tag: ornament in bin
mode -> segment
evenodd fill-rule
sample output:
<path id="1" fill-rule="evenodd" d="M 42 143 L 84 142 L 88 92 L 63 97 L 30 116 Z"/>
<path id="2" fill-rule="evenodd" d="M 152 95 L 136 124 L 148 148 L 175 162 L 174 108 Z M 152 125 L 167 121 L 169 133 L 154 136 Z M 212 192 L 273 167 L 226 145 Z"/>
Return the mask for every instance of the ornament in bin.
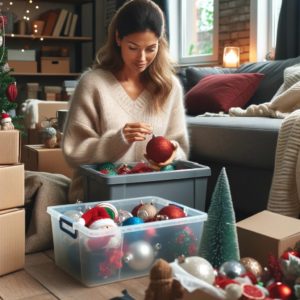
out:
<path id="1" fill-rule="evenodd" d="M 240 259 L 240 263 L 244 266 L 247 272 L 251 272 L 255 277 L 259 279 L 263 274 L 263 269 L 261 265 L 258 261 L 251 257 L 244 257 Z"/>
<path id="2" fill-rule="evenodd" d="M 118 226 L 110 216 L 104 207 L 95 206 L 85 212 L 79 220 L 78 222 L 83 225 L 87 227 L 96 231 L 100 235 L 88 238 L 86 243 L 88 249 L 92 251 L 96 251 L 104 247 L 109 248 L 116 248 L 120 246 L 121 240 L 121 235 L 120 231 L 116 230 Z"/>
<path id="3" fill-rule="evenodd" d="M 180 207 L 172 204 L 168 204 L 170 205 L 164 207 L 160 209 L 156 217 L 157 220 L 173 219 L 186 217 L 186 215 L 185 211 Z"/>
<path id="4" fill-rule="evenodd" d="M 157 210 L 153 203 L 146 203 L 139 207 L 139 208 L 137 211 L 137 216 L 145 221 L 145 222 L 154 220 L 155 217 L 157 213 Z"/>
<path id="5" fill-rule="evenodd" d="M 138 209 L 143 206 L 143 202 L 141 200 L 141 203 L 136 206 L 132 209 L 131 213 L 133 216 L 137 216 Z"/>
<path id="6" fill-rule="evenodd" d="M 269 296 L 272 298 L 280 299 L 283 300 L 287 300 L 291 299 L 293 293 L 291 287 L 281 282 L 275 282 L 273 283 L 267 287 L 267 288 L 269 292 Z"/>
<path id="7" fill-rule="evenodd" d="M 118 211 L 114 205 L 110 203 L 106 202 L 103 202 L 96 205 L 98 207 L 102 207 L 106 210 L 110 217 L 112 219 L 116 222 L 117 222 L 119 218 L 119 214 Z"/>
<path id="8" fill-rule="evenodd" d="M 126 247 L 127 248 L 123 258 L 124 262 L 132 269 L 136 271 L 140 271 L 148 269 L 151 266 L 160 247 L 159 245 L 155 245 L 154 249 L 149 242 L 147 242 L 143 240 L 139 240 L 134 242 L 133 242 Z"/>
<path id="9" fill-rule="evenodd" d="M 146 148 L 146 152 L 147 158 L 157 163 L 161 163 L 167 161 L 171 156 L 176 148 L 175 147 L 173 143 L 169 140 L 162 136 L 155 136 L 153 135 L 152 139 L 147 143 Z"/>

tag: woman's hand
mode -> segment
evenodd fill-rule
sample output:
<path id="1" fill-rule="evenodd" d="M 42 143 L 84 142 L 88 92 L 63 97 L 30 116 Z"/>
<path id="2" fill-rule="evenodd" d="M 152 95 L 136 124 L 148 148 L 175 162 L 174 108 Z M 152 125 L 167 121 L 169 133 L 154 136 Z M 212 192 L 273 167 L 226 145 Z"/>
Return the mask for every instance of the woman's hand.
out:
<path id="1" fill-rule="evenodd" d="M 128 143 L 132 143 L 138 141 L 144 141 L 146 138 L 146 136 L 152 134 L 152 126 L 148 124 L 140 122 L 136 122 L 138 123 L 127 123 L 123 128 L 123 134 Z"/>
<path id="2" fill-rule="evenodd" d="M 172 163 L 174 160 L 176 156 L 176 153 L 178 145 L 175 143 L 173 143 L 174 147 L 174 150 L 171 156 L 164 162 L 162 162 L 158 163 L 148 158 L 147 154 L 144 154 L 144 156 L 147 160 L 149 162 L 149 166 L 153 169 L 155 170 L 159 170 L 164 167 Z"/>

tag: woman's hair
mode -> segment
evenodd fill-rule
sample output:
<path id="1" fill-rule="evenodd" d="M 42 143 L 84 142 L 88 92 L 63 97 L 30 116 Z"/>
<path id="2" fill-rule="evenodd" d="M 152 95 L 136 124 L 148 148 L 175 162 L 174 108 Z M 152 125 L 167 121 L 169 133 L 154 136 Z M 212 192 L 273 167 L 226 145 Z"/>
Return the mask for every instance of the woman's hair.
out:
<path id="1" fill-rule="evenodd" d="M 108 37 L 104 46 L 98 51 L 93 65 L 93 69 L 100 68 L 114 72 L 121 70 L 124 64 L 121 54 L 121 50 L 116 41 L 116 31 L 121 39 L 130 34 L 149 30 L 155 34 L 158 39 L 158 51 L 154 60 L 151 64 L 142 74 L 142 79 L 150 89 L 153 96 L 154 107 L 156 111 L 162 108 L 172 88 L 172 75 L 174 71 L 169 55 L 168 47 L 168 43 L 165 36 L 165 23 L 163 13 L 157 4 L 150 0 L 132 0 L 126 2 L 115 14 L 108 28 Z"/>

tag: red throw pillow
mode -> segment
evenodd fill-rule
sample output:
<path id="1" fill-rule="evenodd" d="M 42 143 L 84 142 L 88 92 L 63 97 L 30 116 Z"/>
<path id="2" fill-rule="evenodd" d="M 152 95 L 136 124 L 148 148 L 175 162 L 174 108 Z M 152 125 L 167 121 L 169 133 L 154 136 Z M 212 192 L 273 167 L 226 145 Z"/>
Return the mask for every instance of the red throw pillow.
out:
<path id="1" fill-rule="evenodd" d="M 217 113 L 221 111 L 227 113 L 230 107 L 243 107 L 250 99 L 257 89 L 260 82 L 264 75 L 260 73 L 238 73 L 233 74 L 215 74 L 206 76 L 202 79 L 186 94 L 185 99 L 186 108 L 189 115 L 195 115 L 202 114 L 206 112 L 210 112 Z"/>

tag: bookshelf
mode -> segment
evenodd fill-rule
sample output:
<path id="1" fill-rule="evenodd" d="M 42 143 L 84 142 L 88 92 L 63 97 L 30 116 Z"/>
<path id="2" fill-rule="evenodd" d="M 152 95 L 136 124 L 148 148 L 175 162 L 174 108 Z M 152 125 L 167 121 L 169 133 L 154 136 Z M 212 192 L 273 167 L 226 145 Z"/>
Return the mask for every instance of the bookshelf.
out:
<path id="1" fill-rule="evenodd" d="M 17 82 L 19 92 L 18 101 L 23 102 L 26 98 L 26 84 L 30 82 L 38 82 L 41 88 L 46 85 L 62 85 L 63 80 L 75 79 L 91 64 L 94 57 L 95 49 L 94 35 L 95 13 L 95 4 L 96 0 L 39 0 L 34 2 L 39 4 L 39 10 L 32 13 L 31 20 L 38 20 L 40 15 L 49 10 L 55 9 L 58 10 L 66 10 L 78 16 L 77 28 L 74 36 L 62 35 L 55 36 L 51 35 L 35 34 L 30 33 L 29 24 L 25 34 L 20 34 L 16 25 L 12 33 L 5 33 L 6 43 L 7 49 L 32 49 L 36 50 L 38 66 L 37 72 L 26 72 L 26 70 L 19 72 L 11 72 L 11 75 L 15 77 Z M 42 72 L 40 59 L 42 46 L 57 46 L 68 49 L 68 56 L 70 63 L 70 72 Z M 15 12 L 20 21 L 24 12 L 24 0 L 15 0 L 14 5 L 10 10 Z"/>

